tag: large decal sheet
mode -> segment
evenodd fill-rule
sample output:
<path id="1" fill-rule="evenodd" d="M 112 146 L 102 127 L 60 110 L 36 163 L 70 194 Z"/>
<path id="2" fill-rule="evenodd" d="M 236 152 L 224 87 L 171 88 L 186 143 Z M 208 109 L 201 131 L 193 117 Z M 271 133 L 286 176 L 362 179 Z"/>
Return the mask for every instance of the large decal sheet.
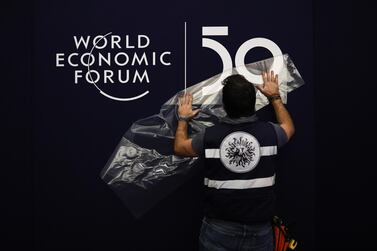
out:
<path id="1" fill-rule="evenodd" d="M 203 132 L 206 128 L 220 122 L 226 115 L 222 105 L 222 80 L 232 74 L 241 73 L 255 84 L 261 84 L 261 72 L 273 69 L 279 76 L 279 87 L 283 102 L 287 103 L 287 94 L 305 83 L 289 55 L 285 54 L 245 65 L 247 71 L 245 75 L 245 69 L 235 68 L 228 70 L 189 87 L 185 90 L 179 92 L 162 105 L 159 113 L 137 121 L 126 131 L 101 173 L 101 177 L 121 199 L 135 217 L 139 217 L 183 183 L 201 167 L 199 157 L 192 158 L 176 156 L 173 152 L 173 145 L 177 123 L 177 100 L 185 91 L 193 94 L 193 107 L 203 109 L 196 117 L 189 122 L 189 133 L 190 137 Z M 258 90 L 256 104 L 256 111 L 268 105 L 268 100 Z"/>

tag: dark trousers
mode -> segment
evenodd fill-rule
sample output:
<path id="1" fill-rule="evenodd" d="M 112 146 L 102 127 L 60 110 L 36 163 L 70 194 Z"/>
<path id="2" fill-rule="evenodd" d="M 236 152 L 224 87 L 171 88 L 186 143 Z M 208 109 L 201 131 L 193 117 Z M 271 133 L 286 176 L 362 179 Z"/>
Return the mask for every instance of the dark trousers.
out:
<path id="1" fill-rule="evenodd" d="M 210 219 L 205 217 L 202 222 L 199 240 L 199 250 L 202 251 L 273 251 L 273 233 L 272 226 L 270 222 L 261 223 L 249 225 L 215 219 Z"/>

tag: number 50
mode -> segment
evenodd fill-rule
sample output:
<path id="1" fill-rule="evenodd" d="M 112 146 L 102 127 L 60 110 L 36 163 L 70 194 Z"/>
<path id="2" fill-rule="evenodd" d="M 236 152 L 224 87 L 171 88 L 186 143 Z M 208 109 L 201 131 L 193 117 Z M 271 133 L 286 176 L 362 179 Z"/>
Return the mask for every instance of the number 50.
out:
<path id="1" fill-rule="evenodd" d="M 265 48 L 271 52 L 274 58 L 274 60 L 271 69 L 272 70 L 277 73 L 280 71 L 283 66 L 283 60 L 282 53 L 279 47 L 274 42 L 270 40 L 265 38 L 257 37 L 248 40 L 241 45 L 238 49 L 236 53 L 235 60 L 235 64 L 238 73 L 244 75 L 251 83 L 258 84 L 262 84 L 263 82 L 261 75 L 254 74 L 247 70 L 244 60 L 247 52 L 256 47 L 261 47 Z M 204 95 L 208 95 L 219 91 L 222 87 L 221 81 L 226 77 L 231 74 L 231 69 L 233 68 L 233 64 L 232 59 L 227 49 L 221 44 L 213 39 L 203 37 L 206 36 L 228 36 L 228 26 L 202 26 L 202 46 L 213 50 L 219 55 L 222 61 L 223 65 L 223 71 L 221 75 L 215 83 L 207 87 L 204 87 L 202 91 Z"/>

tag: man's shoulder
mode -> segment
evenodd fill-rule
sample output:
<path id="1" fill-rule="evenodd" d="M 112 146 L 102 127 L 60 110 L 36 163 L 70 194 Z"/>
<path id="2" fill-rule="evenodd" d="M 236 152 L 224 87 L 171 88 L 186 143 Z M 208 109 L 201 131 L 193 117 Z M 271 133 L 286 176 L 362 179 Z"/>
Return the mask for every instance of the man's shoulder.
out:
<path id="1" fill-rule="evenodd" d="M 287 135 L 282 127 L 278 124 L 271 122 L 268 123 L 273 127 L 273 128 L 276 134 L 277 141 L 278 145 L 278 147 L 281 147 L 285 145 L 289 140 Z"/>
<path id="2" fill-rule="evenodd" d="M 217 123 L 212 126 L 206 128 L 205 131 L 206 132 L 210 132 L 217 131 L 222 129 L 231 128 L 232 126 L 233 125 L 222 122 L 218 122 L 220 123 Z"/>

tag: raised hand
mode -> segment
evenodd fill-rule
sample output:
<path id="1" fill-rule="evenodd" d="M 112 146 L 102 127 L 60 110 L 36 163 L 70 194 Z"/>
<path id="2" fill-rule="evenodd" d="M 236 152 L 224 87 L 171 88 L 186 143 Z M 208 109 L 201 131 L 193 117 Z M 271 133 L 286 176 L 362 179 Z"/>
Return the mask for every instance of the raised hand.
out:
<path id="1" fill-rule="evenodd" d="M 277 74 L 275 75 L 273 71 L 269 72 L 263 72 L 262 75 L 263 80 L 263 84 L 259 85 L 256 86 L 258 90 L 260 90 L 262 94 L 263 94 L 268 98 L 279 96 L 278 76 Z"/>

